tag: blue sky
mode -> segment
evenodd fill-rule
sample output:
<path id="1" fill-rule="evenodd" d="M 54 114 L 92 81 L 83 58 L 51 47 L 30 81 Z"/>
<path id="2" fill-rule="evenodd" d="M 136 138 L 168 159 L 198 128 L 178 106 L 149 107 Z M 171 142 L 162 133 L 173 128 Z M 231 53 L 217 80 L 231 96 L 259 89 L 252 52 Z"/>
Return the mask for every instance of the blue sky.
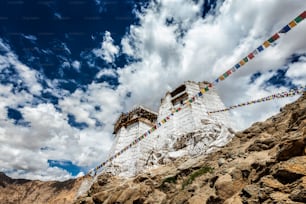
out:
<path id="1" fill-rule="evenodd" d="M 57 179 L 61 180 L 81 175 L 107 158 L 113 139 L 112 132 L 113 124 L 121 112 L 127 111 L 139 104 L 158 110 L 160 99 L 165 93 L 187 80 L 204 81 L 212 81 L 285 25 L 292 19 L 306 9 L 306 2 L 297 0 L 250 0 L 247 4 L 242 0 L 198 0 L 116 1 L 91 0 L 43 1 L 21 1 L 5 0 L 0 2 L 0 166 L 0 170 L 14 177 L 48 180 Z M 219 85 L 218 92 L 226 105 L 235 104 L 306 84 L 306 44 L 304 37 L 306 26 L 303 22 L 279 40 L 276 44 Z M 254 122 L 262 120 L 278 112 L 281 106 L 296 99 L 291 98 L 234 110 L 230 113 L 236 129 L 244 129 Z"/>

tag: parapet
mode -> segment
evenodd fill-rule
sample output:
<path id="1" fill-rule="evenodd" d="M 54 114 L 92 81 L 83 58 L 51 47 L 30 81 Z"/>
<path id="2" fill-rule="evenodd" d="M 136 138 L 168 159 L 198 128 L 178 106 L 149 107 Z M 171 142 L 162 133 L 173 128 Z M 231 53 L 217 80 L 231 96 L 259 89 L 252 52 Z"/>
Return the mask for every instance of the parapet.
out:
<path id="1" fill-rule="evenodd" d="M 113 134 L 116 134 L 121 127 L 126 127 L 136 122 L 140 121 L 149 125 L 152 126 L 154 125 L 157 119 L 157 113 L 149 109 L 142 106 L 140 106 L 127 113 L 122 113 L 120 116 L 117 120 L 114 126 L 114 130 Z"/>

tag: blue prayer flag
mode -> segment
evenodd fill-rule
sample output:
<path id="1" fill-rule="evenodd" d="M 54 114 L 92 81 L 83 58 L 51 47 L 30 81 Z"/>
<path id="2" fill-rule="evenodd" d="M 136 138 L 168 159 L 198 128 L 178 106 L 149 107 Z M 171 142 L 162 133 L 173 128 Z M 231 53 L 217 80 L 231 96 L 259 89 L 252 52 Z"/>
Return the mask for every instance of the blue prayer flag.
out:
<path id="1" fill-rule="evenodd" d="M 262 45 L 260 46 L 256 49 L 260 52 L 262 52 L 264 49 Z"/>
<path id="2" fill-rule="evenodd" d="M 286 24 L 286 26 L 282 28 L 279 32 L 280 33 L 286 33 L 291 29 L 288 24 L 287 26 Z"/>

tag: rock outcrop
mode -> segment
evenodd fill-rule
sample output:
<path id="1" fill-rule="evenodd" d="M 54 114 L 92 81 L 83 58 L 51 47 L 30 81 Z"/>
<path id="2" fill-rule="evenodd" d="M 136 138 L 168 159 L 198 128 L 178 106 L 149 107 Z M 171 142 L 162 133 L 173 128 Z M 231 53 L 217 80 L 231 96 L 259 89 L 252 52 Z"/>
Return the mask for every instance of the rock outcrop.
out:
<path id="1" fill-rule="evenodd" d="M 18 203 L 23 204 L 43 204 L 47 203 L 52 204 L 67 204 L 72 203 L 76 199 L 79 188 L 84 178 L 73 179 L 61 182 L 57 181 L 50 181 L 46 182 L 40 181 L 35 181 L 23 179 L 13 179 L 7 176 L 3 173 L 0 173 L 0 204 L 14 204 Z"/>
<path id="2" fill-rule="evenodd" d="M 239 204 L 250 203 L 306 203 L 306 93 L 296 101 L 282 108 L 279 114 L 270 118 L 264 122 L 257 122 L 247 129 L 236 134 L 232 141 L 222 148 L 212 153 L 191 158 L 181 157 L 175 159 L 171 162 L 154 169 L 147 170 L 135 177 L 126 179 L 105 173 L 98 176 L 96 181 L 85 195 L 74 202 L 79 204 L 108 203 L 188 203 L 192 204 L 201 203 L 213 204 L 224 203 L 230 204 L 235 203 Z M 182 144 L 178 142 L 175 146 L 182 148 Z"/>

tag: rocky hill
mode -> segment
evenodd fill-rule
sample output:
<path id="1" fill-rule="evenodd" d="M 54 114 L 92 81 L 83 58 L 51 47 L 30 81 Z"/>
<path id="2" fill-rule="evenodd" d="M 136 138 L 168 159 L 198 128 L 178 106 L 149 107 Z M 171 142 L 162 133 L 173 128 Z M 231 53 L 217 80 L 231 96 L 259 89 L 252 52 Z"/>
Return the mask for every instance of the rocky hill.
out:
<path id="1" fill-rule="evenodd" d="M 279 114 L 270 118 L 264 122 L 258 122 L 242 132 L 237 133 L 230 143 L 213 153 L 193 158 L 181 158 L 161 167 L 147 171 L 135 177 L 128 179 L 124 179 L 106 174 L 101 174 L 88 192 L 74 203 L 80 204 L 117 203 L 171 203 L 176 204 L 183 203 L 198 204 L 238 203 L 306 203 L 306 93 L 296 101 L 282 108 Z"/>
<path id="2" fill-rule="evenodd" d="M 0 204 L 43 204 L 47 203 L 52 204 L 65 204 L 72 203 L 75 199 L 77 195 L 78 190 L 84 178 L 74 179 L 69 180 L 61 182 L 55 181 L 44 182 L 42 181 L 35 181 L 23 179 L 13 179 L 9 177 L 2 173 L 0 173 Z"/>
<path id="3" fill-rule="evenodd" d="M 224 203 L 232 204 L 257 203 L 306 203 L 306 92 L 297 101 L 282 108 L 278 114 L 263 122 L 254 123 L 250 128 L 236 134 L 230 143 L 212 153 L 191 158 L 187 157 L 180 158 L 154 169 L 148 170 L 134 177 L 125 179 L 105 173 L 98 176 L 88 192 L 76 200 L 77 192 L 81 184 L 86 178 L 61 182 L 47 182 L 12 179 L 0 173 L 0 203 L 70 203 L 81 204 L 120 203 L 128 204 L 147 203 L 171 203 L 175 204 L 184 203 L 196 204 L 201 203 L 213 204 Z"/>

